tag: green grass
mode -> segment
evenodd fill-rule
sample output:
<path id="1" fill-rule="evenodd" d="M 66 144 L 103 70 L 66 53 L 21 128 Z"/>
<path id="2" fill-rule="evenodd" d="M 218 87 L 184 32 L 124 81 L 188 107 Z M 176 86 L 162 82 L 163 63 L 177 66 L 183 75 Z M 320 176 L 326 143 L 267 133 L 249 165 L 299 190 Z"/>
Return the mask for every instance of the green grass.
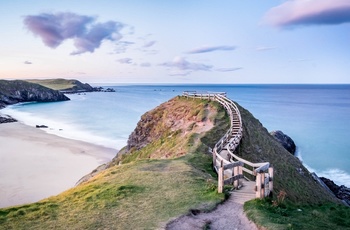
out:
<path id="1" fill-rule="evenodd" d="M 216 181 L 207 173 L 194 167 L 189 163 L 187 157 L 173 160 L 142 160 L 119 166 L 114 166 L 95 177 L 91 182 L 80 185 L 61 194 L 33 204 L 4 209 L 0 209 L 0 229 L 95 229 L 99 228 L 108 229 L 155 229 L 173 218 L 186 213 L 193 208 L 205 210 L 211 209 L 225 198 L 222 194 L 217 194 L 216 187 Z"/>
<path id="2" fill-rule="evenodd" d="M 303 229 L 308 230 L 320 230 L 324 229 L 341 230 L 350 229 L 350 208 L 340 204 L 330 203 L 325 203 L 316 205 L 298 205 L 288 202 L 277 205 L 273 205 L 271 198 L 264 200 L 253 200 L 245 203 L 244 208 L 249 219 L 250 219 L 262 227 L 273 230 L 294 229 L 301 230 Z"/>
<path id="3" fill-rule="evenodd" d="M 72 88 L 76 84 L 72 83 L 76 80 L 58 79 L 31 79 L 26 81 L 33 83 L 39 84 L 48 88 L 50 88 L 56 90 L 64 90 Z"/>

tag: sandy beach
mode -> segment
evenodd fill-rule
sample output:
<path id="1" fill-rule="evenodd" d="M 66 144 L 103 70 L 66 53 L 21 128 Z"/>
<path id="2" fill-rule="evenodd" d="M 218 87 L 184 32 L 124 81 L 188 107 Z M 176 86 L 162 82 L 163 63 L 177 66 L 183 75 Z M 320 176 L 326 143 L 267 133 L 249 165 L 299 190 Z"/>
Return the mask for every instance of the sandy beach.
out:
<path id="1" fill-rule="evenodd" d="M 14 123 L 0 124 L 0 207 L 4 207 L 28 203 L 35 202 L 50 196 L 58 194 L 74 186 L 79 179 L 90 172 L 98 166 L 109 161 L 116 155 L 117 150 L 84 142 L 64 138 L 49 134 L 42 130 L 16 122 Z"/>

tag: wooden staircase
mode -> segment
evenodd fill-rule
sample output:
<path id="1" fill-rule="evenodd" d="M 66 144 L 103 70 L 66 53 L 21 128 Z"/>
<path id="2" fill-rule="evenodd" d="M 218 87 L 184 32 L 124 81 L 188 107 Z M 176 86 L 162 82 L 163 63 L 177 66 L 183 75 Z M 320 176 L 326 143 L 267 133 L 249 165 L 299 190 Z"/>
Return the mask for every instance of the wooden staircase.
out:
<path id="1" fill-rule="evenodd" d="M 222 92 L 202 93 L 195 91 L 183 91 L 183 96 L 190 98 L 213 100 L 221 104 L 225 109 L 230 118 L 230 128 L 222 138 L 215 144 L 214 148 L 209 150 L 213 156 L 213 166 L 218 174 L 218 192 L 222 193 L 226 184 L 232 184 L 235 189 L 232 194 L 237 203 L 243 203 L 251 199 L 258 198 L 262 198 L 268 196 L 273 189 L 273 169 L 268 162 L 258 163 L 252 163 L 236 155 L 236 150 L 239 145 L 243 135 L 243 124 L 239 109 L 233 101 L 226 97 L 226 93 Z M 255 176 L 255 181 L 247 181 L 244 176 L 248 174 Z"/>

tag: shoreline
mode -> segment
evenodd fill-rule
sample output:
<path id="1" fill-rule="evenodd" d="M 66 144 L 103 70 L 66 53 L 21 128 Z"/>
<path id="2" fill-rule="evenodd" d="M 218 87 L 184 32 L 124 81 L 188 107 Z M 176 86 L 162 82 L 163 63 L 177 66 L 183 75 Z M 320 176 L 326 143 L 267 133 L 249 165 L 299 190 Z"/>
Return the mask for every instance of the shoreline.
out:
<path id="1" fill-rule="evenodd" d="M 86 142 L 65 138 L 49 133 L 37 128 L 29 126 L 19 122 L 0 124 L 0 144 L 1 148 L 0 155 L 0 208 L 17 205 L 35 202 L 51 196 L 56 195 L 72 187 L 84 176 L 100 165 L 110 161 L 117 153 L 117 149 L 110 148 Z"/>

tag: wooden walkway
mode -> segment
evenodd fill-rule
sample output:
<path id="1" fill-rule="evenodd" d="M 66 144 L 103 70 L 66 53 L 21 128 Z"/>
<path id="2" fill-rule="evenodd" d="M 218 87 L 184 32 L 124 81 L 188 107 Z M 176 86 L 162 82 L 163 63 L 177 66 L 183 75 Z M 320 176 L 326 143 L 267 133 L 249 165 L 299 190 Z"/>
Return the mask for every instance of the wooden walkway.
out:
<path id="1" fill-rule="evenodd" d="M 230 192 L 232 197 L 233 197 L 234 202 L 241 204 L 244 204 L 245 202 L 256 198 L 255 189 L 255 185 L 256 185 L 255 181 L 250 181 L 244 180 L 242 183 L 242 187 L 231 192 Z"/>
<path id="2" fill-rule="evenodd" d="M 213 100 L 219 102 L 226 110 L 230 118 L 230 128 L 222 138 L 215 144 L 214 148 L 209 150 L 213 156 L 213 166 L 218 174 L 218 192 L 222 194 L 225 184 L 232 184 L 235 189 L 232 194 L 237 203 L 243 203 L 251 199 L 258 198 L 262 198 L 269 195 L 273 190 L 273 169 L 268 162 L 258 163 L 252 163 L 238 156 L 235 152 L 239 145 L 243 135 L 243 125 L 241 116 L 238 108 L 233 101 L 226 97 L 226 93 L 222 92 L 208 92 L 202 93 L 195 91 L 185 91 L 182 95 L 189 98 Z M 249 174 L 255 177 L 255 181 L 249 181 L 246 175 Z"/>

